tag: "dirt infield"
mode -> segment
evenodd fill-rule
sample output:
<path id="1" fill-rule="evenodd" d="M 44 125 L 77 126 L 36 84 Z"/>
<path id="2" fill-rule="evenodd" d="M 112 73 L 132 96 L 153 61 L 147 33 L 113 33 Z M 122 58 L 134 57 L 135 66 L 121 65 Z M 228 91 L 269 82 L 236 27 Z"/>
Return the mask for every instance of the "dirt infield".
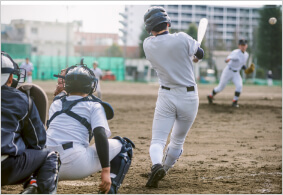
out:
<path id="1" fill-rule="evenodd" d="M 115 111 L 115 116 L 109 123 L 113 136 L 119 135 L 131 138 L 136 145 L 132 165 L 119 191 L 122 194 L 250 194 L 273 193 L 282 194 L 282 87 L 248 86 L 244 86 L 239 102 L 240 108 L 231 108 L 231 102 L 234 92 L 234 86 L 227 86 L 224 91 L 216 96 L 215 104 L 208 105 L 206 96 L 213 89 L 214 85 L 199 85 L 200 104 L 197 117 L 186 139 L 183 154 L 175 166 L 161 182 L 158 189 L 147 189 L 145 185 L 151 164 L 148 152 L 151 138 L 151 131 L 152 121 L 158 89 L 158 85 L 153 84 L 114 82 L 103 82 L 101 87 L 104 101 L 110 102 Z M 100 181 L 100 174 L 97 173 L 83 180 L 75 181 L 60 181 L 57 193 L 62 194 L 90 194 L 97 193 L 97 187 Z M 50 104 L 52 99 L 52 92 L 56 83 L 49 82 L 37 82 L 48 94 Z M 22 185 L 2 186 L 2 193 L 19 193 L 22 189 Z"/>

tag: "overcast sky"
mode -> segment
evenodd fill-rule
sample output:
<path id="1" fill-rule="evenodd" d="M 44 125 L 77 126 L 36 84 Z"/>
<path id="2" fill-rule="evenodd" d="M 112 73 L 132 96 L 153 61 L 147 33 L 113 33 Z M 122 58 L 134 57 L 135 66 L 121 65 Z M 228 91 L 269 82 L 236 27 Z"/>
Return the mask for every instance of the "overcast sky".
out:
<path id="1" fill-rule="evenodd" d="M 129 5 L 133 4 L 137 5 L 142 4 L 158 4 L 162 3 L 171 4 L 188 4 L 221 5 L 234 5 L 239 6 L 239 5 L 247 7 L 249 6 L 260 7 L 268 2 L 268 4 L 282 4 L 282 1 L 161 1 L 157 2 L 149 1 L 95 1 L 46 1 L 1 1 L 1 23 L 8 24 L 14 19 L 36 20 L 49 21 L 56 21 L 63 22 L 77 20 L 83 20 L 83 27 L 80 29 L 85 32 L 112 33 L 118 33 L 120 28 L 122 27 L 119 21 L 123 18 L 118 14 L 124 11 L 125 4 Z"/>

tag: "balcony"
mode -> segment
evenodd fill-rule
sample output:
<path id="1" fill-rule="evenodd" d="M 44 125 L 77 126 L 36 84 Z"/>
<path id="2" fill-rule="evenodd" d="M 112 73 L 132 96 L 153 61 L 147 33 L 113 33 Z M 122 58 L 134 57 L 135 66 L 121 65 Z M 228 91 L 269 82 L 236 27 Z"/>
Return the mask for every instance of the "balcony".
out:
<path id="1" fill-rule="evenodd" d="M 119 13 L 119 16 L 120 14 L 123 18 L 127 19 L 127 15 L 124 13 Z"/>
<path id="2" fill-rule="evenodd" d="M 125 27 L 127 27 L 127 23 L 123 21 L 119 21 L 119 23 L 120 23 Z"/>

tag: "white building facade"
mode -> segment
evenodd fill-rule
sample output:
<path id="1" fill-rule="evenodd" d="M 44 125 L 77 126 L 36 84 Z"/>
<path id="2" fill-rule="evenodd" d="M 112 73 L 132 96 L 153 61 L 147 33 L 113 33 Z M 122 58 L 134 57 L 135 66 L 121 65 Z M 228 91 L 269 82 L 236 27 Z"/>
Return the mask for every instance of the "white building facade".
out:
<path id="1" fill-rule="evenodd" d="M 21 20 L 12 20 L 10 24 L 9 23 L 10 29 L 6 34 L 7 35 L 0 40 L 3 42 L 8 43 L 12 43 L 16 41 L 18 42 L 31 44 L 32 48 L 31 49 L 31 54 L 37 55 L 56 56 L 74 56 L 74 31 L 78 28 L 79 23 L 75 21 L 70 23 L 52 22 L 39 21 Z"/>
<path id="2" fill-rule="evenodd" d="M 223 44 L 228 48 L 231 49 L 237 40 L 241 38 L 247 39 L 251 44 L 252 42 L 254 29 L 258 24 L 259 16 L 258 12 L 260 7 L 239 7 L 212 5 L 169 5 L 161 4 L 155 6 L 161 6 L 165 8 L 172 22 L 171 24 L 171 28 L 178 31 L 186 31 L 191 23 L 198 25 L 200 19 L 204 17 L 208 19 L 209 23 L 205 37 L 205 44 L 215 46 Z M 123 34 L 122 40 L 126 41 L 127 45 L 139 45 L 139 37 L 142 31 L 143 19 L 144 13 L 151 5 L 127 5 L 125 8 L 125 12 L 120 14 L 124 16 L 121 22 L 124 26 L 121 30 Z"/>

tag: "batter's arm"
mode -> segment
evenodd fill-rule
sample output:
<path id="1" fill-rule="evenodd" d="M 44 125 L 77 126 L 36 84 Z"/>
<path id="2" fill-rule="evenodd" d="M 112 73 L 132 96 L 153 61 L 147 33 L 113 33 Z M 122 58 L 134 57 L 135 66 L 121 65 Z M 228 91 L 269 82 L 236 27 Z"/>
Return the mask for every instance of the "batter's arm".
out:
<path id="1" fill-rule="evenodd" d="M 201 59 L 203 59 L 204 55 L 204 50 L 201 48 L 199 46 L 195 54 L 194 55 L 194 59 L 193 60 L 195 63 L 199 61 Z"/>

